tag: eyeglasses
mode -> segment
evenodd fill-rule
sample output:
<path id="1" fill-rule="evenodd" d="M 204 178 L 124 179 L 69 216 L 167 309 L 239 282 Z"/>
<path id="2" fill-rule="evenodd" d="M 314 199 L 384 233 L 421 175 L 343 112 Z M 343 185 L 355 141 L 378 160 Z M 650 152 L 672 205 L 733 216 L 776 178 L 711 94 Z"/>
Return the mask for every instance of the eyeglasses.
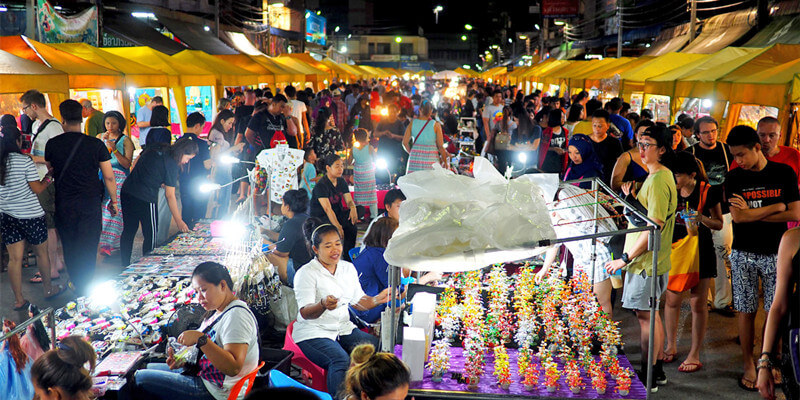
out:
<path id="1" fill-rule="evenodd" d="M 712 134 L 717 134 L 718 130 L 716 129 L 711 129 L 713 130 L 704 131 L 700 131 L 699 134 L 703 135 Z"/>
<path id="2" fill-rule="evenodd" d="M 657 146 L 657 144 L 653 143 L 642 142 L 638 142 L 637 144 L 638 148 L 644 151 L 645 151 L 650 147 Z"/>
<path id="3" fill-rule="evenodd" d="M 30 103 L 29 105 L 25 106 L 22 108 L 21 109 L 22 112 L 24 112 L 30 107 L 31 107 Z"/>

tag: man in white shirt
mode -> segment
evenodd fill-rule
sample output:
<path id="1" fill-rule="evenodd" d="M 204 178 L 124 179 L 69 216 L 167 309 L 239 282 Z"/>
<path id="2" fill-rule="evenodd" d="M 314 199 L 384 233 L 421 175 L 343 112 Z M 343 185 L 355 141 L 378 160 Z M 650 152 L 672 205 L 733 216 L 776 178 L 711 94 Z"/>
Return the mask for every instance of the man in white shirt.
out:
<path id="1" fill-rule="evenodd" d="M 484 126 L 485 138 L 486 142 L 482 148 L 486 149 L 488 144 L 493 142 L 497 124 L 497 123 L 493 121 L 497 113 L 502 112 L 503 104 L 503 94 L 501 90 L 497 90 L 492 93 L 492 104 L 485 105 L 482 117 Z M 486 154 L 482 150 L 481 155 Z"/>
<path id="2" fill-rule="evenodd" d="M 151 101 L 143 106 L 136 112 L 137 126 L 139 129 L 139 144 L 141 148 L 144 148 L 147 135 L 151 127 L 150 125 L 150 121 L 152 113 L 152 109 L 156 106 L 163 105 L 163 100 L 161 96 L 154 96 Z"/>
<path id="3" fill-rule="evenodd" d="M 284 91 L 292 107 L 292 117 L 298 127 L 298 148 L 302 149 L 304 144 L 310 139 L 309 135 L 310 131 L 307 116 L 307 106 L 303 102 L 296 99 L 297 91 L 293 86 L 290 85 L 285 87 Z"/>
<path id="4" fill-rule="evenodd" d="M 22 105 L 22 111 L 33 121 L 32 128 L 32 142 L 31 155 L 41 180 L 49 172 L 44 158 L 46 144 L 52 138 L 64 132 L 61 123 L 51 115 L 47 109 L 45 96 L 37 90 L 33 89 L 24 93 L 20 98 Z M 45 213 L 46 223 L 48 230 L 47 247 L 51 265 L 51 279 L 59 278 L 59 271 L 64 268 L 63 256 L 58 250 L 58 237 L 55 224 L 55 185 L 49 185 L 46 189 L 37 195 L 40 203 Z"/>

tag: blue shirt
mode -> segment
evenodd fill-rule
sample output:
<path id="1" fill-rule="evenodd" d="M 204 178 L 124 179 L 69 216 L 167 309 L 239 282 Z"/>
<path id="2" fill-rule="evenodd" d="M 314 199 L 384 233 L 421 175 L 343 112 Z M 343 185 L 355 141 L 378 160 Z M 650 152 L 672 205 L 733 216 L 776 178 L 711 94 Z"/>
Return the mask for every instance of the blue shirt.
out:
<path id="1" fill-rule="evenodd" d="M 384 258 L 385 248 L 367 247 L 352 261 L 359 275 L 359 279 L 363 292 L 369 296 L 375 296 L 388 287 L 388 264 Z M 383 304 L 367 311 L 353 310 L 360 318 L 369 323 L 373 323 L 379 320 L 381 312 L 384 310 L 387 304 Z"/>
<path id="2" fill-rule="evenodd" d="M 316 177 L 316 170 L 313 164 L 308 162 L 304 162 L 304 166 L 302 174 L 302 180 L 300 183 L 300 187 L 306 189 L 309 199 L 313 198 L 312 197 L 312 191 L 315 184 L 312 180 Z"/>
<path id="3" fill-rule="evenodd" d="M 136 113 L 136 118 L 137 122 L 142 122 L 147 121 L 148 123 L 151 119 L 152 111 L 149 107 L 145 105 L 138 109 Z M 139 140 L 140 146 L 144 145 L 147 135 L 151 128 L 149 127 L 143 127 L 139 129 Z"/>
<path id="4" fill-rule="evenodd" d="M 610 114 L 610 121 L 622 132 L 623 136 L 627 138 L 628 141 L 632 141 L 634 137 L 633 129 L 630 123 L 627 119 L 623 117 L 618 114 Z"/>

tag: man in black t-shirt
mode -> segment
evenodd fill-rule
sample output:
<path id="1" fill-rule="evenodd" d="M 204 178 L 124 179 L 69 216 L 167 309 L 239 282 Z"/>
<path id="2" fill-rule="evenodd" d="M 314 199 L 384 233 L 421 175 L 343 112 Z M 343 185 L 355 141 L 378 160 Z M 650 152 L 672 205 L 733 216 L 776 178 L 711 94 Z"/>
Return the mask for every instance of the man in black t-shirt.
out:
<path id="1" fill-rule="evenodd" d="M 756 372 L 752 355 L 754 340 L 754 323 L 758 305 L 759 276 L 764 294 L 764 309 L 769 312 L 776 284 L 776 268 L 778 247 L 783 234 L 787 229 L 787 222 L 800 220 L 800 194 L 795 173 L 788 165 L 768 161 L 762 152 L 758 135 L 752 127 L 738 126 L 732 129 L 728 136 L 728 142 L 735 160 L 740 167 L 732 170 L 726 175 L 725 192 L 732 214 L 734 238 L 731 255 L 734 306 L 739 313 L 739 335 L 744 364 L 744 374 L 739 385 L 755 388 Z"/>
<path id="2" fill-rule="evenodd" d="M 211 168 L 209 143 L 197 136 L 202 133 L 206 121 L 204 116 L 198 112 L 194 112 L 186 117 L 187 130 L 183 136 L 196 142 L 198 146 L 198 152 L 179 173 L 180 193 L 182 208 L 182 218 L 190 230 L 194 228 L 195 223 L 206 216 L 209 197 L 209 193 L 203 193 L 198 190 L 201 184 L 207 181 L 207 177 Z"/>
<path id="3" fill-rule="evenodd" d="M 245 136 L 250 144 L 256 147 L 256 156 L 261 150 L 272 148 L 273 138 L 278 131 L 285 137 L 287 137 L 287 125 L 286 120 L 283 114 L 283 106 L 287 103 L 287 99 L 280 94 L 273 97 L 272 101 L 267 110 L 255 114 L 251 119 L 245 132 Z"/>
<path id="4" fill-rule="evenodd" d="M 594 149 L 603 166 L 603 174 L 602 181 L 609 185 L 610 183 L 614 167 L 618 158 L 623 152 L 623 148 L 621 142 L 607 133 L 610 127 L 610 114 L 606 111 L 601 109 L 596 111 L 592 115 L 592 133 L 591 138 Z"/>
<path id="5" fill-rule="evenodd" d="M 101 140 L 81 134 L 82 110 L 81 104 L 74 100 L 66 100 L 59 105 L 65 133 L 50 139 L 45 147 L 45 160 L 52 173 L 56 188 L 55 207 L 55 216 L 56 228 L 62 241 L 65 263 L 73 286 L 79 295 L 88 295 L 87 291 L 91 286 L 96 264 L 96 254 L 102 228 L 102 212 L 103 184 L 97 177 L 101 171 L 105 187 L 111 198 L 110 209 L 113 216 L 117 212 L 116 183 L 110 161 L 111 157 L 107 148 Z"/>
<path id="6" fill-rule="evenodd" d="M 722 142 L 718 141 L 718 123 L 713 117 L 705 116 L 694 122 L 694 134 L 700 141 L 686 150 L 691 153 L 702 162 L 711 185 L 720 188 L 725 181 L 725 176 L 730 169 L 733 159 L 729 146 Z M 717 272 L 710 295 L 713 310 L 725 316 L 734 317 L 734 311 L 732 305 L 732 292 L 730 280 L 730 265 L 729 256 L 733 238 L 731 226 L 732 222 L 727 202 L 721 202 L 723 216 L 723 229 L 712 231 L 714 246 L 717 258 L 716 262 Z"/>

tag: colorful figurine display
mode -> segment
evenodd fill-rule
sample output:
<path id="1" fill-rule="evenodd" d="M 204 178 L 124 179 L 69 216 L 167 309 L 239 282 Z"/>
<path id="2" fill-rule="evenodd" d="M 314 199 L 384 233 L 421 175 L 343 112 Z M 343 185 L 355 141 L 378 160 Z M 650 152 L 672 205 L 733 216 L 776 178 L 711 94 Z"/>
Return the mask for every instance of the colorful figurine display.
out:
<path id="1" fill-rule="evenodd" d="M 630 392 L 632 373 L 621 365 L 616 351 L 622 344 L 618 326 L 601 310 L 592 290 L 592 285 L 587 276 L 581 272 L 568 282 L 555 275 L 538 279 L 534 268 L 526 264 L 514 275 L 509 276 L 504 265 L 495 265 L 484 273 L 479 270 L 453 274 L 443 284 L 444 289 L 437 307 L 435 342 L 431 347 L 428 366 L 435 382 L 440 382 L 451 366 L 449 355 L 452 345 L 462 345 L 463 368 L 460 373 L 469 390 L 476 390 L 481 379 L 492 379 L 489 383 L 507 391 L 515 381 L 527 391 L 536 391 L 542 388 L 553 394 L 561 387 L 568 388 L 575 394 L 581 393 L 591 383 L 591 388 L 599 395 L 606 393 L 609 387 L 625 396 Z M 517 348 L 513 358 L 507 347 L 513 341 Z M 487 368 L 492 368 L 492 374 L 486 375 Z M 517 375 L 511 375 L 512 367 Z"/>

